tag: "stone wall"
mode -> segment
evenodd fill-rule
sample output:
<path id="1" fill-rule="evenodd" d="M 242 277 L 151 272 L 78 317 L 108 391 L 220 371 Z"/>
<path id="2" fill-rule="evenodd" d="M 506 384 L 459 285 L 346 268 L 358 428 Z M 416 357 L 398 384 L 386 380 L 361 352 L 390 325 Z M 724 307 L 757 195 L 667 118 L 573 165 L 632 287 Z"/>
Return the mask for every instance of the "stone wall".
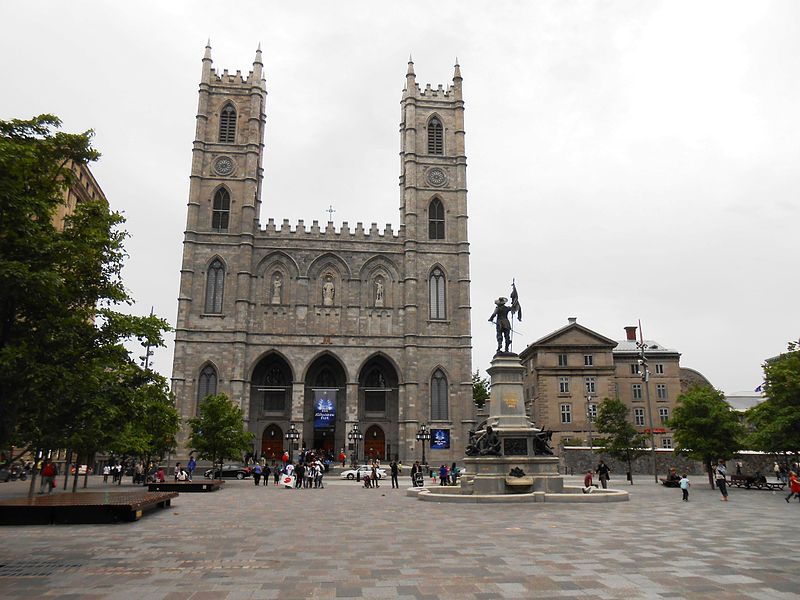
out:
<path id="1" fill-rule="evenodd" d="M 598 449 L 592 450 L 587 447 L 565 447 L 559 450 L 559 465 L 560 473 L 569 475 L 585 473 L 589 469 L 594 470 L 599 460 L 603 459 L 610 468 L 612 480 L 619 478 L 624 480 L 628 465 L 609 457 Z M 685 473 L 696 476 L 706 473 L 700 462 L 691 460 L 668 449 L 656 449 L 656 465 L 659 477 L 665 477 L 671 467 L 675 467 L 679 474 Z M 736 461 L 742 461 L 742 474 L 753 474 L 758 471 L 771 478 L 773 472 L 773 464 L 776 458 L 772 455 L 753 452 L 743 452 L 725 463 L 729 473 L 735 473 Z M 653 474 L 650 452 L 632 462 L 632 471 L 634 475 L 640 477 Z"/>

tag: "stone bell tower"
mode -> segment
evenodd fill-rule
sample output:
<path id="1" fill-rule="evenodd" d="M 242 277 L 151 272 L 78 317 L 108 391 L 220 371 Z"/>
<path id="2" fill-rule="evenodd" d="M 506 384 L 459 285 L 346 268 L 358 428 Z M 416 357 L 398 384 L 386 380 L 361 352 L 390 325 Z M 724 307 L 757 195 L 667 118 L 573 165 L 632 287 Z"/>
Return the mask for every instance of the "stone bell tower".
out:
<path id="1" fill-rule="evenodd" d="M 414 64 L 409 58 L 405 88 L 402 95 L 400 133 L 401 137 L 400 216 L 405 232 L 404 252 L 406 329 L 405 352 L 410 384 L 409 398 L 430 398 L 430 412 L 427 402 L 416 401 L 417 411 L 409 411 L 413 426 L 430 420 L 430 427 L 452 427 L 453 447 L 464 447 L 468 424 L 474 420 L 471 379 L 470 288 L 464 114 L 461 69 L 456 59 L 451 86 L 434 88 L 429 84 L 423 89 L 417 84 Z M 437 369 L 446 376 L 449 414 L 437 407 Z"/>

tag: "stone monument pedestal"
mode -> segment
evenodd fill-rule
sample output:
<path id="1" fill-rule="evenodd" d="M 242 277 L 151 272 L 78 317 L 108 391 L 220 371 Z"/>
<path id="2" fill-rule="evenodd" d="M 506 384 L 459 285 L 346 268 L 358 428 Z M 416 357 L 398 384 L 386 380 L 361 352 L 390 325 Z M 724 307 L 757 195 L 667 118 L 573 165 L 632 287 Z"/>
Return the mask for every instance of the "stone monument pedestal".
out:
<path id="1" fill-rule="evenodd" d="M 525 413 L 523 386 L 524 369 L 517 354 L 498 353 L 493 359 L 488 372 L 491 378 L 490 416 L 480 434 L 486 434 L 490 429 L 499 444 L 491 453 L 484 446 L 479 453 L 464 458 L 468 475 L 462 483 L 462 494 L 494 495 L 538 492 L 563 493 L 563 479 L 558 473 L 558 458 L 552 455 L 542 431 L 535 428 Z"/>

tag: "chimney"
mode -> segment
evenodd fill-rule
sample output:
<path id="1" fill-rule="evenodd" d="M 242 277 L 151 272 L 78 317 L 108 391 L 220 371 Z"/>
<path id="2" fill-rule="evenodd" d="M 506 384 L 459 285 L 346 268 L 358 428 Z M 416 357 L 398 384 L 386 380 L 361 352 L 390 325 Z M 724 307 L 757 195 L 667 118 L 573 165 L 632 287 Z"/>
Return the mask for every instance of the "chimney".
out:
<path id="1" fill-rule="evenodd" d="M 568 323 L 571 324 L 575 324 L 577 320 L 577 317 L 569 317 L 568 319 Z"/>
<path id="2" fill-rule="evenodd" d="M 636 341 L 638 326 L 627 326 L 624 327 L 626 334 L 626 340 L 631 341 Z"/>

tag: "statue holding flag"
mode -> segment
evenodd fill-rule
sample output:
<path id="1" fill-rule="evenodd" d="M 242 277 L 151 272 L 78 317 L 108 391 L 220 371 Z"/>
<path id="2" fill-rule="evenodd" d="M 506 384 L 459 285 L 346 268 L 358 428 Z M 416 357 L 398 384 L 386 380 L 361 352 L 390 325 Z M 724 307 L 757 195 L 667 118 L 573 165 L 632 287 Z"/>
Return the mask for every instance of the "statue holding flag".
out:
<path id="1" fill-rule="evenodd" d="M 495 302 L 496 307 L 493 313 L 489 319 L 490 322 L 495 322 L 497 335 L 497 353 L 501 352 L 501 346 L 505 341 L 505 352 L 510 352 L 512 327 L 509 318 L 510 313 L 513 319 L 513 314 L 518 314 L 519 321 L 522 321 L 522 310 L 518 300 L 518 294 L 513 279 L 512 281 L 511 306 L 507 305 L 508 299 L 504 297 L 498 298 Z"/>

